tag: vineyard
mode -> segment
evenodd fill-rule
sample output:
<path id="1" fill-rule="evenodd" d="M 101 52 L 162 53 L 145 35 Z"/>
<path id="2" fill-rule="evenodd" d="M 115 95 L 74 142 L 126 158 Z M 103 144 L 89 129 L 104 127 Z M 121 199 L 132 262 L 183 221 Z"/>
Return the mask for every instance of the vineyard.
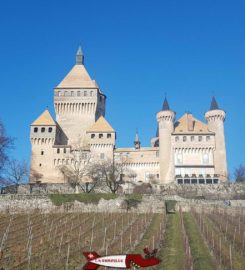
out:
<path id="1" fill-rule="evenodd" d="M 52 213 L 46 214 L 39 212 L 30 214 L 0 215 L 0 270 L 15 269 L 81 269 L 86 260 L 81 252 L 94 250 L 101 255 L 106 255 L 132 253 L 143 253 L 143 249 L 147 246 L 151 249 L 158 248 L 157 256 L 161 259 L 162 263 L 152 269 L 167 269 L 165 270 L 184 269 L 245 269 L 245 218 L 243 209 L 234 211 L 230 208 L 192 208 L 190 212 L 178 212 L 169 214 L 137 213 Z"/>

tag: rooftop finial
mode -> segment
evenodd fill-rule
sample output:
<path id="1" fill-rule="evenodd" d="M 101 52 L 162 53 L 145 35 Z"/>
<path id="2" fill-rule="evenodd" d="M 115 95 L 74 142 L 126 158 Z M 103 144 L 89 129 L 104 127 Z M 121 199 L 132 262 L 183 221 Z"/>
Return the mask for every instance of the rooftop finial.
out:
<path id="1" fill-rule="evenodd" d="M 213 95 L 211 103 L 210 110 L 218 110 L 219 109 L 218 104 L 214 96 Z"/>
<path id="2" fill-rule="evenodd" d="M 139 139 L 138 130 L 137 128 L 136 130 L 136 134 L 134 143 L 135 147 L 135 149 L 140 149 L 140 144 L 141 144 Z"/>
<path id="3" fill-rule="evenodd" d="M 84 63 L 84 57 L 81 46 L 79 46 L 79 47 L 76 54 L 76 64 L 79 65 L 83 65 Z"/>

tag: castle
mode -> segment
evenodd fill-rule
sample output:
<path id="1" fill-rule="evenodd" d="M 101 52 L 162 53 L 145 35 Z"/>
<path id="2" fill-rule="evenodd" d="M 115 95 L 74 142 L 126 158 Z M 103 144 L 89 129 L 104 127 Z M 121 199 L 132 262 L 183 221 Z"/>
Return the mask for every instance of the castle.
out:
<path id="1" fill-rule="evenodd" d="M 97 161 L 112 160 L 116 162 L 123 157 L 125 161 L 124 165 L 131 173 L 131 181 L 137 183 L 148 182 L 154 179 L 155 183 L 164 184 L 172 183 L 183 184 L 214 184 L 227 181 L 227 167 L 224 128 L 225 112 L 219 108 L 214 96 L 212 99 L 210 109 L 205 114 L 206 124 L 198 120 L 190 113 L 185 113 L 180 119 L 176 120 L 175 113 L 170 107 L 166 98 L 161 109 L 156 116 L 158 127 L 155 137 L 151 139 L 151 147 L 142 147 L 137 133 L 135 138 L 134 147 L 122 148 L 116 148 L 116 132 L 105 118 L 106 97 L 95 81 L 91 79 L 84 65 L 84 56 L 80 46 L 76 55 L 76 62 L 74 66 L 61 82 L 54 89 L 54 104 L 56 116 L 55 121 L 47 109 L 32 123 L 30 135 L 32 147 L 31 171 L 40 174 L 40 181 L 46 183 L 64 183 L 66 180 L 60 172 L 59 166 L 72 163 L 71 153 L 78 153 L 84 162 L 90 158 Z M 34 182 L 35 178 L 30 178 L 30 182 Z"/>

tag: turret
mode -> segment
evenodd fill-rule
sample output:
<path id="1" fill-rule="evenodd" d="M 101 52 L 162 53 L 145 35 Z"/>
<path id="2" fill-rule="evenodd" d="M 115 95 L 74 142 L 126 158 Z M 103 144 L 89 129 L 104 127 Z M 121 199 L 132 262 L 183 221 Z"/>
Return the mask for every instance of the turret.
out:
<path id="1" fill-rule="evenodd" d="M 157 117 L 159 133 L 159 149 L 160 171 L 160 182 L 163 184 L 169 183 L 173 181 L 175 176 L 174 171 L 174 154 L 172 149 L 171 138 L 172 133 L 174 130 L 175 112 L 170 109 L 167 99 L 165 98 L 162 109 L 161 111 L 157 113 Z"/>
<path id="2" fill-rule="evenodd" d="M 220 180 L 223 181 L 227 181 L 227 170 L 226 149 L 225 141 L 224 128 L 224 123 L 226 115 L 225 111 L 219 108 L 218 104 L 215 98 L 216 97 L 213 97 L 211 103 L 210 110 L 205 113 L 205 117 L 208 124 L 208 126 L 209 130 L 215 133 L 215 145 L 214 158 L 215 174 L 218 174 Z"/>

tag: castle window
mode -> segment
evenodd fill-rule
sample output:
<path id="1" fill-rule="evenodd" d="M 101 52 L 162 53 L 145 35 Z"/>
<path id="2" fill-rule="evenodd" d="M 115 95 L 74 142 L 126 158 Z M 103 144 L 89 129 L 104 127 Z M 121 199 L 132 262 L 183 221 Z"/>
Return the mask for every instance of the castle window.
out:
<path id="1" fill-rule="evenodd" d="M 202 136 L 198 136 L 198 141 L 201 142 L 202 140 Z"/>
<path id="2" fill-rule="evenodd" d="M 74 94 L 74 91 L 71 91 L 71 95 L 73 98 Z"/>
<path id="3" fill-rule="evenodd" d="M 90 91 L 90 96 L 93 96 L 93 91 Z"/>
<path id="4" fill-rule="evenodd" d="M 41 155 L 44 155 L 44 151 L 41 151 Z"/>
<path id="5" fill-rule="evenodd" d="M 38 132 L 38 128 L 36 126 L 34 129 L 34 133 L 37 133 Z"/>
<path id="6" fill-rule="evenodd" d="M 66 153 L 66 148 L 64 148 L 63 151 L 63 153 Z"/>
<path id="7" fill-rule="evenodd" d="M 187 141 L 187 137 L 185 136 L 183 136 L 183 141 L 186 142 Z"/>
<path id="8" fill-rule="evenodd" d="M 40 162 L 39 166 L 41 167 L 42 165 Z"/>
<path id="9" fill-rule="evenodd" d="M 107 134 L 107 138 L 111 138 L 111 134 Z"/>
<path id="10" fill-rule="evenodd" d="M 46 132 L 45 131 L 45 127 L 42 127 L 41 130 L 42 133 Z"/>
<path id="11" fill-rule="evenodd" d="M 103 138 L 103 134 L 99 134 L 99 138 Z"/>
<path id="12" fill-rule="evenodd" d="M 57 148 L 57 154 L 61 153 L 60 152 L 60 148 Z"/>
<path id="13" fill-rule="evenodd" d="M 95 138 L 95 134 L 91 134 L 91 137 L 92 139 Z"/>
<path id="14" fill-rule="evenodd" d="M 179 140 L 179 136 L 176 136 L 175 138 L 175 142 L 178 142 Z"/>
<path id="15" fill-rule="evenodd" d="M 79 90 L 77 93 L 77 96 L 80 96 L 81 94 Z"/>
<path id="16" fill-rule="evenodd" d="M 156 151 L 156 157 L 159 157 L 159 151 Z"/>
<path id="17" fill-rule="evenodd" d="M 100 154 L 100 159 L 104 159 L 105 158 L 105 154 L 103 153 Z"/>
<path id="18" fill-rule="evenodd" d="M 65 91 L 64 94 L 64 96 L 68 96 L 68 91 Z"/>
<path id="19" fill-rule="evenodd" d="M 210 141 L 210 136 L 206 136 L 206 141 Z"/>
<path id="20" fill-rule="evenodd" d="M 87 96 L 87 91 L 84 91 L 84 96 Z"/>
<path id="21" fill-rule="evenodd" d="M 52 127 L 49 127 L 48 130 L 49 133 L 53 132 L 52 131 Z"/>
<path id="22" fill-rule="evenodd" d="M 194 136 L 191 136 L 191 140 L 192 142 L 196 139 L 195 138 Z"/>

